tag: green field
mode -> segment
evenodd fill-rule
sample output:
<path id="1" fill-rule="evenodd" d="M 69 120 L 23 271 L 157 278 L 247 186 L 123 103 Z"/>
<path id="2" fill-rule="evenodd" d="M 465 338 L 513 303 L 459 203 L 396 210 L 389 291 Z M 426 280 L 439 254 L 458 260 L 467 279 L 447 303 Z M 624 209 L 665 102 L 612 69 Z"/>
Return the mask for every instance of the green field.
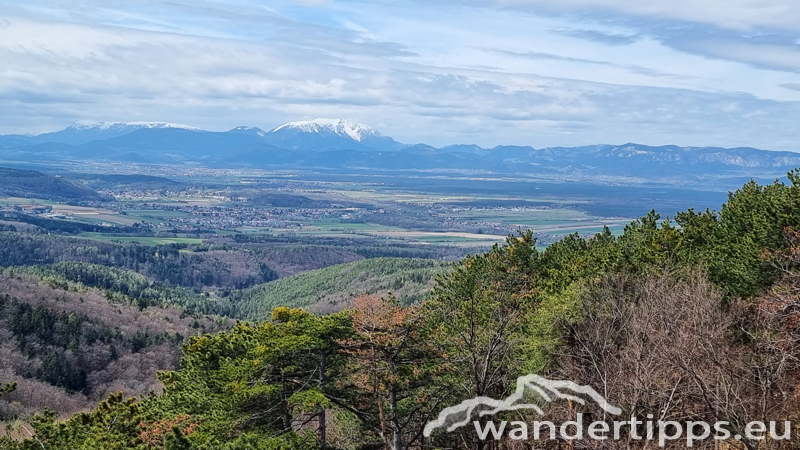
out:
<path id="1" fill-rule="evenodd" d="M 372 189 L 365 189 L 363 185 L 356 185 L 351 189 L 346 189 L 341 186 L 337 186 L 336 192 L 356 200 L 364 201 L 394 202 L 424 204 L 436 204 L 484 201 L 510 200 L 515 201 L 524 200 L 529 202 L 544 203 L 555 205 L 579 204 L 588 203 L 583 200 L 567 200 L 548 198 L 521 198 L 517 196 L 477 195 L 444 195 L 437 193 L 385 190 L 379 186 Z"/>
<path id="2" fill-rule="evenodd" d="M 60 203 L 58 202 L 36 198 L 7 197 L 0 197 L 0 204 L 21 205 L 29 204 L 34 205 L 55 205 Z"/>
<path id="3" fill-rule="evenodd" d="M 100 241 L 109 242 L 137 243 L 145 245 L 185 244 L 202 244 L 204 240 L 197 238 L 175 237 L 149 237 L 127 236 L 118 236 L 101 233 L 83 233 L 79 236 L 86 238 Z"/>
<path id="4" fill-rule="evenodd" d="M 156 210 L 125 210 L 125 213 L 130 216 L 152 217 L 163 218 L 168 218 L 187 217 L 191 216 L 190 214 L 180 211 Z"/>
<path id="5" fill-rule="evenodd" d="M 337 219 L 323 219 L 321 220 L 312 222 L 307 226 L 329 231 L 351 231 L 358 232 L 381 231 L 405 231 L 403 228 L 385 225 L 382 225 L 370 223 L 356 223 L 342 222 Z"/>

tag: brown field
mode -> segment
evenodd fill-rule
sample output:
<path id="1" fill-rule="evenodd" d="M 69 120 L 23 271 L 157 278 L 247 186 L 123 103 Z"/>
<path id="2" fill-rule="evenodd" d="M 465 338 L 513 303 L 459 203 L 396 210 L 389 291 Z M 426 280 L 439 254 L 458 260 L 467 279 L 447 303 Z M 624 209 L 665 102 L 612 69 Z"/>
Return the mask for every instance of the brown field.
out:
<path id="1" fill-rule="evenodd" d="M 496 240 L 500 241 L 506 238 L 503 236 L 497 236 L 493 235 L 459 232 L 434 232 L 412 231 L 380 231 L 376 232 L 369 232 L 365 234 L 387 237 L 409 238 L 434 237 L 449 237 L 470 239 L 483 240 Z"/>
<path id="2" fill-rule="evenodd" d="M 91 219 L 115 223 L 125 225 L 130 225 L 139 221 L 128 217 L 122 216 L 115 211 L 98 208 L 64 205 L 52 205 L 52 212 L 55 214 L 61 214 L 67 217 L 78 220 L 85 219 Z"/>

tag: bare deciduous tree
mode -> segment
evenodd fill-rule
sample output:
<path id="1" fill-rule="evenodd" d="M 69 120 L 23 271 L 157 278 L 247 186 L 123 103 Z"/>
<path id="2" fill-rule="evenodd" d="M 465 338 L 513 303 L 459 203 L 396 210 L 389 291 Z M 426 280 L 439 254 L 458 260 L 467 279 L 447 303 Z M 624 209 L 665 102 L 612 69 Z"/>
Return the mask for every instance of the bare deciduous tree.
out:
<path id="1" fill-rule="evenodd" d="M 577 323 L 563 323 L 570 339 L 560 358 L 560 376 L 595 386 L 611 403 L 623 408 L 625 416 L 647 417 L 651 413 L 654 421 L 703 421 L 712 424 L 724 420 L 731 434 L 743 436 L 741 440 L 728 440 L 727 445 L 749 450 L 779 447 L 787 442 L 748 439 L 744 429 L 751 421 L 786 421 L 793 406 L 799 350 L 797 336 L 785 329 L 784 322 L 755 305 L 736 301 L 726 301 L 720 291 L 710 284 L 702 271 L 670 272 L 657 277 L 636 278 L 626 275 L 611 276 L 592 287 L 583 302 L 583 318 Z M 589 446 L 626 448 L 646 446 L 645 442 L 628 441 L 588 441 Z M 565 413 L 554 406 L 549 413 L 563 421 Z M 686 446 L 685 441 L 674 441 L 675 448 Z"/>

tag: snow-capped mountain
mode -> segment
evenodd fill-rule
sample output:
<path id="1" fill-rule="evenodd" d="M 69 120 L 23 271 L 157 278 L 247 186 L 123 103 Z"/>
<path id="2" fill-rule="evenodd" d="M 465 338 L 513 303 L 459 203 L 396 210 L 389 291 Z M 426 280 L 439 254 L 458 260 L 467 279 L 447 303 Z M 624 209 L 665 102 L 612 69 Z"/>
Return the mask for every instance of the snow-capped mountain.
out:
<path id="1" fill-rule="evenodd" d="M 273 133 L 283 130 L 287 131 L 292 130 L 299 132 L 323 134 L 333 133 L 341 137 L 348 137 L 359 142 L 366 138 L 373 137 L 383 137 L 379 132 L 368 126 L 347 120 L 339 119 L 321 119 L 323 118 L 310 121 L 301 121 L 291 122 L 280 126 L 272 130 Z"/>
<path id="2" fill-rule="evenodd" d="M 224 132 L 211 132 L 188 126 L 161 122 L 80 122 L 61 131 L 34 136 L 14 135 L 0 136 L 0 159 L 21 161 L 70 160 L 130 161 L 163 164 L 194 162 L 213 167 L 259 167 L 370 168 L 382 170 L 431 169 L 460 170 L 488 170 L 498 173 L 521 173 L 591 177 L 683 178 L 709 175 L 729 177 L 776 177 L 800 165 L 800 153 L 766 151 L 750 148 L 683 147 L 670 145 L 657 147 L 631 143 L 620 145 L 592 145 L 580 147 L 553 147 L 536 149 L 526 146 L 498 146 L 491 149 L 469 144 L 436 148 L 424 144 L 404 145 L 363 124 L 341 119 L 317 119 L 284 124 L 268 132 L 258 128 L 243 126 Z"/>
<path id="3" fill-rule="evenodd" d="M 27 140 L 32 143 L 56 142 L 74 145 L 79 145 L 95 140 L 100 140 L 113 138 L 125 135 L 137 130 L 146 129 L 179 129 L 195 131 L 202 131 L 202 129 L 186 125 L 163 122 L 103 122 L 81 121 L 60 131 L 47 133 L 28 137 Z"/>
<path id="4" fill-rule="evenodd" d="M 401 149 L 405 146 L 382 134 L 376 130 L 366 125 L 342 119 L 317 119 L 309 121 L 300 121 L 287 123 L 272 130 L 264 137 L 270 144 L 289 149 L 312 150 L 329 150 L 392 151 Z"/>

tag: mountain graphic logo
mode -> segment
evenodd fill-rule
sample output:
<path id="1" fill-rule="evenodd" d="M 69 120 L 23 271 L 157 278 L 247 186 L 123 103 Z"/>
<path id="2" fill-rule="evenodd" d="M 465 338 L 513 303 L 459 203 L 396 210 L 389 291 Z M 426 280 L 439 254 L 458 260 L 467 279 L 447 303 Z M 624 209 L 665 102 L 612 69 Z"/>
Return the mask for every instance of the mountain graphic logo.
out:
<path id="1" fill-rule="evenodd" d="M 568 399 L 580 404 L 586 404 L 587 397 L 592 400 L 607 413 L 618 416 L 622 413 L 621 409 L 608 403 L 601 395 L 590 386 L 586 385 L 580 385 L 572 381 L 552 380 L 534 374 L 518 377 L 515 392 L 505 399 L 499 400 L 483 396 L 463 401 L 458 405 L 446 408 L 440 412 L 436 419 L 426 424 L 423 433 L 425 437 L 429 437 L 435 429 L 443 427 L 449 432 L 468 424 L 472 419 L 474 413 L 481 417 L 496 414 L 500 412 L 530 409 L 542 415 L 543 411 L 539 405 L 525 401 L 533 393 L 546 402 L 551 402 L 558 399 Z"/>

